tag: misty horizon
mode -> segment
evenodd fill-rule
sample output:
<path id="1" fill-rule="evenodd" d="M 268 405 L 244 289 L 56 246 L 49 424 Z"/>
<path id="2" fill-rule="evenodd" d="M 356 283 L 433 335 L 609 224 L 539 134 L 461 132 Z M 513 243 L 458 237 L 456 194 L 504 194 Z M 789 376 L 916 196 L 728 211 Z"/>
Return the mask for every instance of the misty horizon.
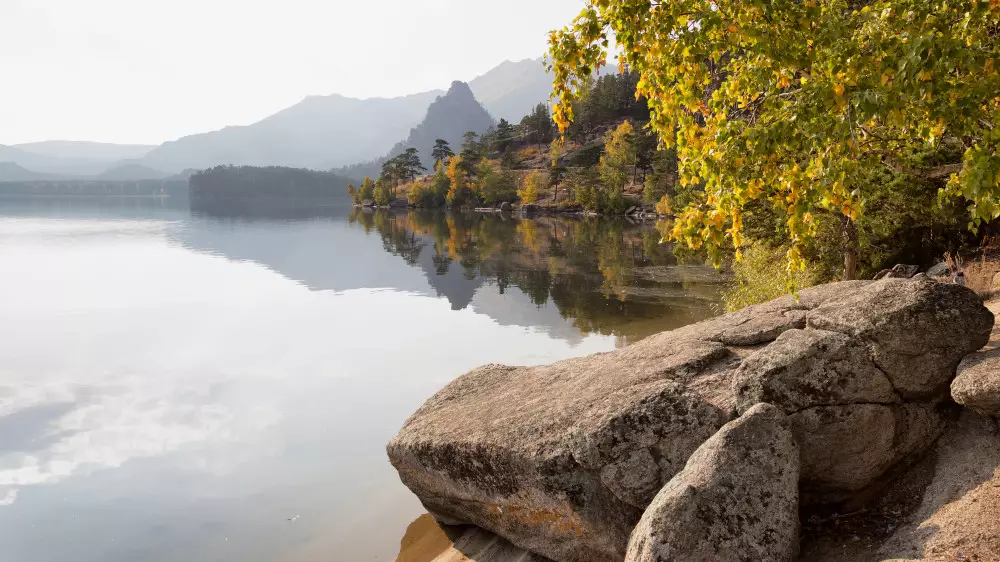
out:
<path id="1" fill-rule="evenodd" d="M 66 143 L 100 145 L 111 145 L 121 147 L 145 147 L 152 149 L 162 144 L 193 135 L 220 131 L 228 128 L 249 126 L 288 108 L 279 108 L 278 110 L 247 122 L 227 124 L 217 129 L 191 131 L 176 138 L 163 139 L 157 142 L 120 142 L 72 138 L 49 138 L 18 142 L 0 142 L 0 146 L 6 146 L 25 149 L 34 146 L 59 143 Z M 491 71 L 506 64 L 514 63 L 537 62 L 542 65 L 544 56 L 530 57 L 516 60 L 506 59 L 467 79 L 454 79 L 442 87 L 396 95 L 351 96 L 336 92 L 321 94 L 307 94 L 292 105 L 316 98 L 339 98 L 347 100 L 364 101 L 397 100 L 432 93 L 443 96 L 447 91 L 451 83 L 456 82 L 468 83 L 485 76 Z"/>
<path id="2" fill-rule="evenodd" d="M 280 10 L 228 0 L 159 2 L 153 1 L 98 0 L 82 5 L 71 0 L 11 0 L 0 6 L 0 60 L 7 83 L 21 85 L 4 92 L 0 113 L 0 145 L 8 146 L 56 140 L 139 145 L 157 145 L 189 135 L 254 123 L 310 97 L 337 95 L 358 100 L 400 97 L 447 88 L 455 80 L 469 82 L 505 61 L 536 59 L 544 56 L 549 31 L 562 26 L 585 4 L 582 0 L 560 0 L 543 4 L 517 0 L 498 9 L 456 0 L 438 0 L 417 5 L 400 0 L 371 4 L 290 0 Z"/>

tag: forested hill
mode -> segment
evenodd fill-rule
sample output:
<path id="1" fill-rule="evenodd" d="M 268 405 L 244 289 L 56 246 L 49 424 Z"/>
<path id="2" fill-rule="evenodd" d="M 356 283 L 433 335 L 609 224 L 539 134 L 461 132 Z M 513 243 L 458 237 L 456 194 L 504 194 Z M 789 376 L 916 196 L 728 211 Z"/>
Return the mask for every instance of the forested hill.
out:
<path id="1" fill-rule="evenodd" d="M 306 199 L 332 203 L 349 203 L 345 188 L 353 181 L 336 173 L 286 167 L 219 166 L 194 173 L 188 181 L 191 200 L 267 199 Z"/>
<path id="2" fill-rule="evenodd" d="M 461 146 L 466 135 L 473 132 L 477 136 L 485 133 L 494 127 L 493 119 L 475 97 L 469 85 L 455 80 L 445 95 L 437 98 L 429 107 L 423 120 L 411 130 L 408 138 L 397 143 L 386 156 L 373 160 L 339 168 L 336 172 L 342 175 L 353 177 L 379 176 L 385 167 L 408 152 L 416 151 L 415 156 L 426 170 L 432 170 L 434 163 L 432 155 L 434 146 L 441 140 L 452 146 Z"/>
<path id="3" fill-rule="evenodd" d="M 433 168 L 432 149 L 438 139 L 443 139 L 453 146 L 459 146 L 465 133 L 469 131 L 481 134 L 493 125 L 493 121 L 489 114 L 475 98 L 471 89 L 466 83 L 454 81 L 446 95 L 439 97 L 430 105 L 422 122 L 416 127 L 412 129 L 407 139 L 396 144 L 389 153 L 390 158 L 405 152 L 407 148 L 416 148 L 421 156 L 422 164 L 428 169 Z"/>

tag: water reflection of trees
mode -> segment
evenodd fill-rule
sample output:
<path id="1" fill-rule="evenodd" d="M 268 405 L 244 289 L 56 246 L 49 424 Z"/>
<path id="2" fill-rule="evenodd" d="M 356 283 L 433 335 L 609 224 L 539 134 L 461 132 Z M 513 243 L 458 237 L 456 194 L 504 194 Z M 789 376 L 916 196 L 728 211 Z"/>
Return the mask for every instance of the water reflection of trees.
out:
<path id="1" fill-rule="evenodd" d="M 385 250 L 416 266 L 423 252 L 432 252 L 433 274 L 442 275 L 459 266 L 466 279 L 482 278 L 497 287 L 501 295 L 512 285 L 523 291 L 537 307 L 552 301 L 564 318 L 569 318 L 584 333 L 594 332 L 617 335 L 631 341 L 652 333 L 696 321 L 711 314 L 717 291 L 712 272 L 706 268 L 679 268 L 671 247 L 659 243 L 661 235 L 651 226 L 635 224 L 623 219 L 603 218 L 573 220 L 551 217 L 527 220 L 490 215 L 413 211 L 397 213 L 356 209 L 349 220 L 380 236 Z"/>

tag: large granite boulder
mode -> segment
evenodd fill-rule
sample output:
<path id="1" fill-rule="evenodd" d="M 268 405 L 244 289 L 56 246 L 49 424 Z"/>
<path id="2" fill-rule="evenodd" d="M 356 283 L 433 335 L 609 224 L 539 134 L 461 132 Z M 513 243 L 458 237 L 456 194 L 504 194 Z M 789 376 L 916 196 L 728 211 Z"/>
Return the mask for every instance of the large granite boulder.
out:
<path id="1" fill-rule="evenodd" d="M 388 446 L 389 455 L 404 484 L 414 491 L 429 511 L 445 523 L 471 523 L 498 533 L 517 545 L 559 561 L 621 561 L 631 531 L 648 503 L 669 479 L 683 467 L 691 453 L 729 419 L 729 413 L 674 380 L 726 367 L 734 358 L 723 345 L 709 342 L 692 342 L 687 346 L 637 345 L 614 352 L 537 367 L 517 368 L 492 365 L 479 368 L 451 383 L 417 411 Z"/>
<path id="2" fill-rule="evenodd" d="M 758 404 L 749 409 L 743 416 L 727 424 L 693 453 L 687 464 L 655 497 L 631 535 L 626 562 L 683 562 L 701 560 L 722 562 L 791 561 L 797 557 L 799 537 L 799 452 L 787 418 L 779 408 L 766 404 Z"/>
<path id="3" fill-rule="evenodd" d="M 501 535 L 518 546 L 560 562 L 623 560 L 631 531 L 657 492 L 685 466 L 691 454 L 723 425 L 764 401 L 785 412 L 800 449 L 802 494 L 809 502 L 841 501 L 874 483 L 898 462 L 919 453 L 931 444 L 942 427 L 934 405 L 944 396 L 961 358 L 986 344 L 994 319 L 971 290 L 917 276 L 911 279 L 833 283 L 677 330 L 658 334 L 621 350 L 535 367 L 484 366 L 458 378 L 419 408 L 388 446 L 389 457 L 403 481 L 442 523 L 472 523 Z"/>
<path id="4" fill-rule="evenodd" d="M 936 398 L 946 391 L 959 363 L 964 356 L 981 348 L 988 342 L 993 323 L 993 315 L 971 290 L 934 281 L 922 274 L 908 280 L 891 279 L 868 285 L 844 298 L 825 302 L 810 312 L 808 320 L 809 327 L 843 333 L 864 343 L 868 348 L 872 360 L 888 377 L 899 394 L 906 399 Z"/>
<path id="5" fill-rule="evenodd" d="M 951 386 L 951 395 L 956 402 L 984 415 L 1000 418 L 1000 348 L 968 355 L 958 367 L 958 374 Z"/>
<path id="6" fill-rule="evenodd" d="M 802 499 L 806 504 L 833 503 L 848 499 L 875 483 L 896 464 L 925 450 L 937 439 L 943 430 L 945 421 L 933 406 L 928 404 L 910 403 L 897 405 L 865 404 L 822 406 L 807 409 L 790 416 L 792 428 L 802 453 L 801 477 Z"/>

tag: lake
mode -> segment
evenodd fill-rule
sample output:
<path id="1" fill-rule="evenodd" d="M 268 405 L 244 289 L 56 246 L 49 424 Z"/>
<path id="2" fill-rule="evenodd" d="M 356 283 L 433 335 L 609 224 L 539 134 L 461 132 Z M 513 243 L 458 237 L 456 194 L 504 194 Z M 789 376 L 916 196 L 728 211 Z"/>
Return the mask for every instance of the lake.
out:
<path id="1" fill-rule="evenodd" d="M 258 208 L 197 211 L 150 200 L 0 200 L 0 542 L 3 560 L 14 562 L 287 562 L 395 560 L 404 531 L 423 511 L 388 463 L 383 446 L 424 400 L 457 376 L 483 363 L 536 364 L 603 351 L 714 315 L 721 275 L 703 266 L 679 265 L 654 227 L 621 220 L 518 219 L 509 217 L 411 212 L 365 212 L 349 208 Z"/>

